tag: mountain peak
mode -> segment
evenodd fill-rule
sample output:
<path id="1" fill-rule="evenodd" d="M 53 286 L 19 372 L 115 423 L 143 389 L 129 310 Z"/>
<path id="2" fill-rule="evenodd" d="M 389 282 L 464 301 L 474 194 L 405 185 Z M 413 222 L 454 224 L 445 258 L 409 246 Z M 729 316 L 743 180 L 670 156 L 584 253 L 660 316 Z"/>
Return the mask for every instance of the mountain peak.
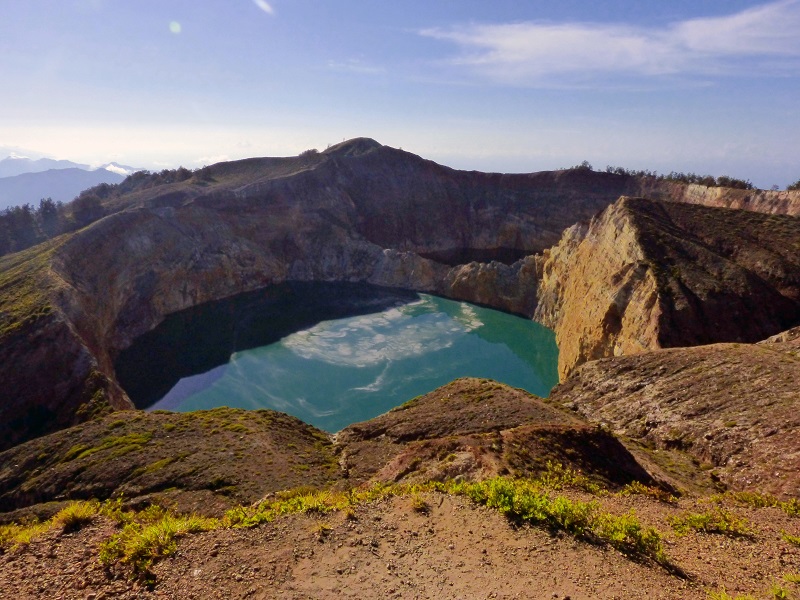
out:
<path id="1" fill-rule="evenodd" d="M 332 146 L 325 150 L 323 153 L 340 156 L 359 156 L 365 154 L 382 147 L 381 144 L 373 139 L 364 137 L 357 137 Z"/>

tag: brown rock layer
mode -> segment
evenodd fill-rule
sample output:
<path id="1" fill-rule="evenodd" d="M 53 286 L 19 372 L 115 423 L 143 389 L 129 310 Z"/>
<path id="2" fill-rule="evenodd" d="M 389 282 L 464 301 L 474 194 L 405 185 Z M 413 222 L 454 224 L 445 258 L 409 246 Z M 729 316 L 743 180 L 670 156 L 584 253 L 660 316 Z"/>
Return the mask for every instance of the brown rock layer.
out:
<path id="1" fill-rule="evenodd" d="M 800 318 L 800 218 L 622 198 L 585 226 L 576 226 L 566 231 L 560 243 L 545 253 L 535 319 L 554 330 L 559 348 L 559 372 L 563 380 L 578 364 L 603 357 L 625 355 L 663 347 L 691 346 L 722 341 L 756 342 L 796 324 Z"/>
<path id="2" fill-rule="evenodd" d="M 651 183 L 643 179 L 640 195 L 656 199 L 687 204 L 693 204 L 713 207 L 746 210 L 769 214 L 782 214 L 796 216 L 800 216 L 800 190 L 791 191 L 753 190 L 736 189 L 721 187 L 710 187 L 697 184 L 688 184 L 664 181 Z"/>

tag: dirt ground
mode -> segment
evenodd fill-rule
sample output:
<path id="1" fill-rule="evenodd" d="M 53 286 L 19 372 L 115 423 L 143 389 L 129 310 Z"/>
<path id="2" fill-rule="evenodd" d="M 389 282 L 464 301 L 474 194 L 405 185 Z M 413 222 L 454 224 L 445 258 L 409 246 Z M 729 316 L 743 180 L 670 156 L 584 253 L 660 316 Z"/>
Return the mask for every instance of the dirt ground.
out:
<path id="1" fill-rule="evenodd" d="M 429 507 L 427 513 L 414 510 L 411 497 L 397 497 L 357 507 L 354 519 L 341 514 L 289 516 L 253 529 L 219 530 L 182 537 L 174 554 L 155 564 L 156 584 L 150 588 L 129 580 L 125 567 L 105 568 L 99 564 L 97 546 L 115 532 L 113 523 L 100 519 L 75 533 L 52 532 L 28 545 L 0 556 L 0 598 L 65 600 L 141 599 L 272 598 L 405 598 L 412 599 L 527 598 L 587 600 L 592 599 L 676 599 L 707 598 L 709 593 L 725 589 L 732 596 L 748 593 L 758 598 L 773 598 L 769 588 L 776 583 L 792 594 L 800 594 L 800 586 L 782 580 L 785 575 L 800 573 L 800 548 L 783 539 L 782 532 L 800 536 L 800 521 L 775 508 L 728 507 L 735 515 L 746 520 L 754 535 L 733 537 L 693 532 L 679 537 L 666 522 L 669 517 L 689 511 L 709 511 L 709 501 L 683 499 L 675 506 L 643 496 L 608 496 L 598 498 L 604 509 L 619 515 L 633 509 L 642 522 L 663 532 L 669 559 L 684 575 L 677 574 L 655 563 L 637 561 L 613 549 L 534 527 L 512 525 L 503 515 L 460 498 L 432 492 L 423 496 Z M 569 497 L 587 499 L 585 492 L 571 491 Z"/>

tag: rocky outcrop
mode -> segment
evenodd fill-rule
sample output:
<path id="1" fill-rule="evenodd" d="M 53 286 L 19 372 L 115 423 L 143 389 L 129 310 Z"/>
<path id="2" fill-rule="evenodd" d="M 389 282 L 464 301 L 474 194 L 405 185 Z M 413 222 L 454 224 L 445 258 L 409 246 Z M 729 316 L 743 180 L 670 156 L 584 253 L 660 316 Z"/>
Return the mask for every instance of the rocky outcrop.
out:
<path id="1" fill-rule="evenodd" d="M 651 183 L 645 178 L 642 182 L 640 195 L 655 199 L 688 204 L 694 204 L 712 207 L 738 209 L 770 214 L 780 214 L 796 216 L 800 216 L 800 190 L 788 191 L 761 190 L 755 189 L 749 190 L 720 187 L 712 187 L 696 184 L 686 184 L 678 182 L 660 181 Z"/>
<path id="2" fill-rule="evenodd" d="M 800 496 L 800 453 L 796 433 L 800 424 L 800 396 L 796 387 L 800 378 L 800 363 L 796 357 L 773 344 L 716 344 L 702 347 L 661 350 L 628 357 L 607 358 L 585 364 L 576 369 L 567 381 L 554 389 L 550 399 L 598 423 L 606 423 L 616 434 L 643 442 L 653 455 L 674 449 L 688 453 L 723 484 L 733 489 L 795 497 Z"/>
<path id="3" fill-rule="evenodd" d="M 220 408 L 196 413 L 145 413 L 137 411 L 121 411 L 30 441 L 0 454 L 0 514 L 31 507 L 79 499 L 121 497 L 146 504 L 156 495 L 169 504 L 177 503 L 183 510 L 207 513 L 237 502 L 252 503 L 268 493 L 303 485 L 326 486 L 339 478 L 339 469 L 328 434 L 283 413 Z"/>
<path id="4" fill-rule="evenodd" d="M 664 347 L 692 346 L 723 341 L 755 342 L 790 327 L 800 321 L 800 261 L 796 249 L 800 243 L 800 218 L 622 198 L 585 226 L 577 225 L 566 231 L 560 243 L 545 253 L 535 319 L 554 330 L 559 348 L 559 371 L 562 381 L 578 364 L 598 358 L 631 354 Z"/>
<path id="5" fill-rule="evenodd" d="M 336 435 L 335 447 L 340 457 L 340 463 L 351 484 L 367 481 L 393 482 L 401 481 L 410 483 L 458 478 L 477 480 L 497 475 L 538 476 L 549 468 L 547 464 L 558 464 L 579 470 L 611 487 L 621 486 L 634 480 L 655 485 L 654 477 L 638 463 L 620 441 L 603 429 L 590 426 L 570 413 L 526 392 L 489 380 L 462 378 L 424 395 L 369 421 L 349 426 Z"/>

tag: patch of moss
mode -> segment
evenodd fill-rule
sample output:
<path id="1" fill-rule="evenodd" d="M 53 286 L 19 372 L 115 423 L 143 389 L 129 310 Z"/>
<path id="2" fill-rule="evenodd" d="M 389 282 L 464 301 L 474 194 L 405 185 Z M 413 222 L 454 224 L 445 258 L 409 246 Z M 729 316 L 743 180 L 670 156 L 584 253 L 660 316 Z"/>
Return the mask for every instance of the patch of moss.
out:
<path id="1" fill-rule="evenodd" d="M 62 458 L 61 461 L 63 463 L 69 462 L 74 459 L 82 453 L 90 448 L 90 447 L 84 444 L 76 444 L 69 449 Z"/>
<path id="2" fill-rule="evenodd" d="M 54 286 L 47 276 L 51 258 L 55 250 L 60 244 L 61 240 L 46 242 L 20 252 L 5 256 L 0 259 L 0 340 L 19 331 L 53 312 L 53 306 L 49 303 L 48 293 Z"/>
<path id="3" fill-rule="evenodd" d="M 143 467 L 140 467 L 134 470 L 130 477 L 133 478 L 146 474 L 154 472 L 164 468 L 175 461 L 179 460 L 179 457 L 168 457 L 149 464 Z"/>
<path id="4" fill-rule="evenodd" d="M 225 429 L 233 432 L 240 433 L 252 433 L 252 431 L 240 422 L 235 423 L 231 423 L 224 426 Z"/>
<path id="5" fill-rule="evenodd" d="M 138 450 L 152 439 L 152 432 L 143 432 L 139 433 L 132 433 L 120 436 L 104 438 L 98 446 L 92 447 L 77 445 L 70 449 L 62 460 L 62 462 L 67 462 L 74 459 L 80 460 L 88 457 L 98 452 L 111 449 L 110 457 L 118 457 L 133 451 Z"/>

